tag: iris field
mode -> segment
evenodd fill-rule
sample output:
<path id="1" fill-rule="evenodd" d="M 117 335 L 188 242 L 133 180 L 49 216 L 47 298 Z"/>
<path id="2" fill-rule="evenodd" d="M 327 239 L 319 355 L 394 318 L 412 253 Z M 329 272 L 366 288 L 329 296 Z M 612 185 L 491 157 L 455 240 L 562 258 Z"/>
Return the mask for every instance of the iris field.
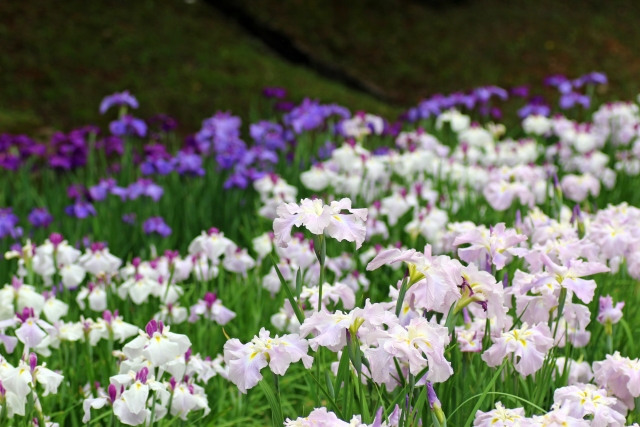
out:
<path id="1" fill-rule="evenodd" d="M 0 134 L 0 245 L 6 257 L 0 264 L 0 425 L 23 426 L 135 425 L 182 426 L 497 426 L 623 427 L 639 422 L 640 386 L 638 284 L 640 273 L 640 111 L 635 100 L 601 104 L 596 95 L 608 78 L 597 71 L 572 79 L 557 75 L 544 81 L 558 92 L 551 100 L 532 94 L 526 86 L 504 89 L 493 86 L 427 98 L 394 121 L 310 99 L 294 104 L 283 88 L 265 88 L 244 123 L 232 112 L 217 112 L 184 139 L 175 132 L 176 121 L 165 113 L 141 119 L 135 94 L 124 91 L 105 97 L 95 110 L 111 120 L 107 128 L 87 125 L 40 140 L 26 135 Z M 502 124 L 506 114 L 520 117 L 517 124 Z"/>

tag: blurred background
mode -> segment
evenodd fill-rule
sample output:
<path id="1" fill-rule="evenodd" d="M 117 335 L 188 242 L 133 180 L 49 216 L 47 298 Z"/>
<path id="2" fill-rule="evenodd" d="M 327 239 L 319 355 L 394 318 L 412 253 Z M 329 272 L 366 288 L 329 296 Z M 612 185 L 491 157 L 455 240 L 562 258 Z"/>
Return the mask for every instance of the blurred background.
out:
<path id="1" fill-rule="evenodd" d="M 44 134 L 88 123 L 99 123 L 98 104 L 104 95 L 127 89 L 139 97 L 141 118 L 163 111 L 176 118 L 181 132 L 195 132 L 202 119 L 219 110 L 228 110 L 246 118 L 264 86 L 283 86 L 293 102 L 310 97 L 385 116 L 391 120 L 424 97 L 486 85 L 511 87 L 530 83 L 533 90 L 541 90 L 543 77 L 558 73 L 573 77 L 592 71 L 606 72 L 610 85 L 600 88 L 604 99 L 632 99 L 640 90 L 640 1 L 634 0 L 534 0 L 347 0 L 139 0 L 128 2 L 110 0 L 67 0 L 60 2 L 0 1 L 0 131 Z"/>

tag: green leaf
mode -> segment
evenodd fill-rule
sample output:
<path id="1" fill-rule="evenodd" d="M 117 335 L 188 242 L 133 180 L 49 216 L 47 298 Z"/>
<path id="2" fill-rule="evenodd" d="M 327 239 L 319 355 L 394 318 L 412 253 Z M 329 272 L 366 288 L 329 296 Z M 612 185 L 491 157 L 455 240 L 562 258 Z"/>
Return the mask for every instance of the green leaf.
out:
<path id="1" fill-rule="evenodd" d="M 349 357 L 348 353 L 343 351 L 340 360 L 337 373 L 336 382 L 334 387 L 335 391 L 335 397 L 339 396 L 340 390 L 345 379 L 349 372 Z"/>
<path id="2" fill-rule="evenodd" d="M 632 332 L 628 324 L 625 319 L 620 319 L 620 323 L 624 332 L 627 338 L 627 344 L 629 345 L 630 349 L 629 353 L 632 354 L 636 354 L 635 344 L 634 341 Z"/>
<path id="3" fill-rule="evenodd" d="M 336 396 L 335 393 L 331 379 L 331 376 L 328 370 L 325 370 L 325 380 L 328 392 L 334 400 Z"/>
<path id="4" fill-rule="evenodd" d="M 302 276 L 301 269 L 299 266 L 296 276 L 296 296 L 298 299 L 299 301 L 300 297 L 303 283 L 302 282 Z"/>
<path id="5" fill-rule="evenodd" d="M 476 412 L 480 407 L 484 401 L 485 397 L 488 395 L 490 390 L 494 385 L 497 379 L 503 370 L 506 363 L 505 362 L 501 365 L 485 388 L 483 392 L 480 396 L 469 416 L 464 426 L 465 427 L 469 427 L 473 421 Z"/>
<path id="6" fill-rule="evenodd" d="M 456 324 L 457 313 L 455 311 L 456 303 L 453 303 L 451 306 L 449 311 L 447 315 L 445 327 L 448 329 L 450 335 L 452 335 L 454 332 Z"/>
<path id="7" fill-rule="evenodd" d="M 284 424 L 284 420 L 281 408 L 279 403 L 275 395 L 268 384 L 263 379 L 258 383 L 266 396 L 272 411 L 272 416 L 274 427 L 279 427 Z"/>
<path id="8" fill-rule="evenodd" d="M 407 292 L 408 277 L 405 277 L 402 282 L 398 297 L 396 308 L 396 316 L 398 316 L 399 317 L 402 307 L 406 292 Z"/>
<path id="9" fill-rule="evenodd" d="M 305 317 L 297 303 L 293 294 L 288 284 L 284 278 L 277 265 L 278 264 L 272 254 L 271 257 L 275 269 L 279 279 L 281 283 L 281 287 L 283 288 L 286 295 L 290 302 L 296 316 L 301 325 L 304 321 Z"/>
<path id="10" fill-rule="evenodd" d="M 344 419 L 344 418 L 340 409 L 333 398 L 331 396 L 327 391 L 313 375 L 310 371 L 307 371 L 308 374 L 318 386 L 320 390 L 325 396 L 333 408 L 333 410 L 340 419 Z"/>

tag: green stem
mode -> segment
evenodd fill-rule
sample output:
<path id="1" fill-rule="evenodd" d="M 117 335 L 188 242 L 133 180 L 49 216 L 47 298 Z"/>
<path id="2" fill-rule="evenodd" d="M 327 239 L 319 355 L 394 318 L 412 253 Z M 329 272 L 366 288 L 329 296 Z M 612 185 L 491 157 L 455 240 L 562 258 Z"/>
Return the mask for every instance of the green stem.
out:
<path id="1" fill-rule="evenodd" d="M 157 394 L 155 391 L 153 397 L 152 401 L 152 405 L 150 417 L 149 425 L 153 425 L 154 422 L 156 405 Z"/>
<path id="2" fill-rule="evenodd" d="M 403 303 L 408 287 L 408 277 L 405 277 L 402 282 L 401 287 L 399 291 L 397 303 L 396 308 L 396 316 L 399 317 L 402 309 Z"/>
<path id="3" fill-rule="evenodd" d="M 555 340 L 557 333 L 561 317 L 562 317 L 564 305 L 565 305 L 567 294 L 567 289 L 563 287 L 561 289 L 559 300 L 558 311 L 556 319 L 556 324 L 554 329 L 553 336 L 554 340 Z M 565 335 L 567 332 L 566 330 Z"/>

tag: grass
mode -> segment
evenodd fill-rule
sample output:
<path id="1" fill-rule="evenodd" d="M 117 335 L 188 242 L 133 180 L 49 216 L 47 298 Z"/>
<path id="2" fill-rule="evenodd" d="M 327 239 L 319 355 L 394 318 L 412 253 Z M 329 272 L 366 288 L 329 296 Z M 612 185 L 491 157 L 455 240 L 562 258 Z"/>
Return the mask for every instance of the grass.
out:
<path id="1" fill-rule="evenodd" d="M 97 104 L 105 94 L 128 88 L 141 99 L 141 117 L 163 111 L 176 117 L 181 124 L 181 134 L 197 129 L 201 120 L 219 109 L 240 112 L 246 120 L 256 94 L 266 85 L 286 86 L 295 101 L 307 96 L 343 104 L 354 110 L 361 109 L 394 118 L 403 108 L 384 104 L 280 59 L 213 8 L 201 2 L 143 0 L 129 4 L 107 0 L 87 2 L 72 0 L 56 4 L 44 2 L 3 2 L 0 6 L 0 42 L 4 49 L 0 61 L 0 131 L 39 134 L 97 121 Z M 265 22 L 291 36 L 297 44 L 320 60 L 337 65 L 356 77 L 377 87 L 402 106 L 412 105 L 425 96 L 488 84 L 509 86 L 528 83 L 538 84 L 550 72 L 574 75 L 593 70 L 605 71 L 612 81 L 605 99 L 630 98 L 640 90 L 640 84 L 634 79 L 640 71 L 640 31 L 634 19 L 640 11 L 640 4 L 631 0 L 616 0 L 606 6 L 596 1 L 550 1 L 507 3 L 496 0 L 470 0 L 435 9 L 413 0 L 339 2 L 335 0 L 277 1 L 242 0 L 242 5 L 260 21 Z"/>
<path id="2" fill-rule="evenodd" d="M 640 3 L 633 0 L 614 0 L 605 4 L 597 1 L 549 0 L 506 2 L 501 0 L 476 0 L 441 2 L 448 7 L 433 8 L 415 0 L 398 0 L 386 1 L 366 0 L 346 2 L 338 0 L 241 0 L 246 10 L 258 20 L 274 27 L 294 38 L 298 44 L 321 60 L 339 65 L 350 73 L 381 88 L 399 103 L 414 104 L 422 97 L 435 93 L 446 93 L 488 84 L 507 86 L 538 83 L 547 75 L 560 72 L 572 76 L 595 70 L 606 72 L 611 78 L 610 98 L 629 99 L 640 90 L 637 78 L 640 68 L 640 31 L 636 19 L 640 12 Z"/>
<path id="3" fill-rule="evenodd" d="M 245 114 L 263 86 L 285 86 L 295 101 L 306 96 L 343 104 L 355 109 L 364 109 L 393 117 L 399 111 L 362 94 L 346 90 L 336 83 L 323 79 L 306 69 L 293 66 L 279 59 L 209 6 L 200 3 L 188 4 L 183 1 L 156 1 L 146 0 L 127 3 L 105 0 L 90 2 L 73 0 L 58 3 L 38 2 L 1 2 L 0 43 L 4 48 L 0 60 L 0 131 L 25 132 L 32 134 L 52 128 L 61 129 L 97 121 L 98 105 L 104 95 L 129 88 L 142 103 L 138 114 L 143 118 L 161 111 L 175 116 L 182 125 L 181 132 L 192 132 L 198 128 L 201 120 L 212 115 L 217 110 L 229 110 Z"/>

